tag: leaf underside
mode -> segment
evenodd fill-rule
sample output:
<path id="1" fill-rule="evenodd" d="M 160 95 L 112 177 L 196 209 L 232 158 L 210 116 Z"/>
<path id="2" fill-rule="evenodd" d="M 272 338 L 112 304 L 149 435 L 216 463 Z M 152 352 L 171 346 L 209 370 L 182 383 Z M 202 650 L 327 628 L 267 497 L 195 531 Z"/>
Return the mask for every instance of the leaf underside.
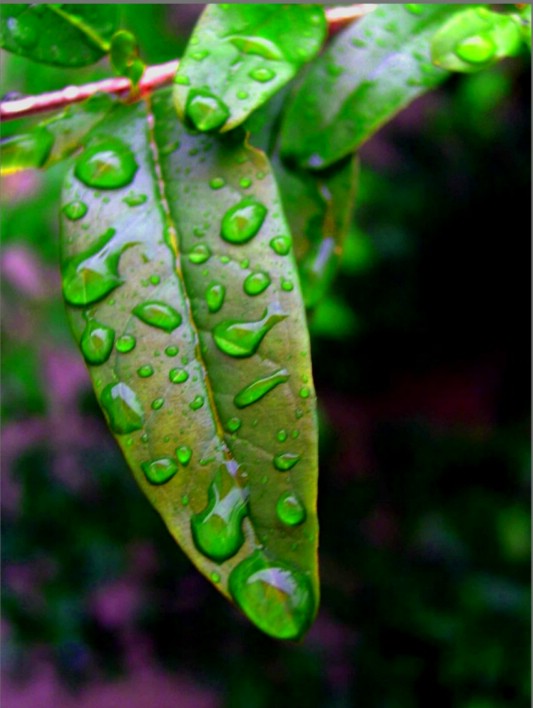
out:
<path id="1" fill-rule="evenodd" d="M 97 397 L 140 487 L 161 515 L 173 536 L 199 569 L 259 627 L 275 637 L 294 639 L 304 634 L 313 619 L 318 601 L 316 489 L 317 477 L 317 432 L 308 335 L 290 237 L 269 163 L 262 153 L 245 145 L 238 135 L 219 137 L 191 132 L 176 120 L 168 90 L 134 105 L 119 107 L 93 130 L 84 150 L 66 179 L 63 196 L 62 245 L 63 286 L 73 332 L 87 360 Z"/>

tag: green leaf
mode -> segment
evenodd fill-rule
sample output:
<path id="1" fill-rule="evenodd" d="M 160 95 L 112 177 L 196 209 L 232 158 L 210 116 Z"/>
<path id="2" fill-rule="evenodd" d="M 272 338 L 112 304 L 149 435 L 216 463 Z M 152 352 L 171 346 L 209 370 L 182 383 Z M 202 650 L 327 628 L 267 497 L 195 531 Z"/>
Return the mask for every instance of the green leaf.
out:
<path id="1" fill-rule="evenodd" d="M 382 5 L 339 34 L 321 56 L 314 62 L 286 113 L 282 131 L 282 154 L 308 168 L 321 169 L 350 154 L 367 140 L 386 122 L 418 96 L 438 85 L 448 74 L 442 69 L 433 65 L 430 58 L 430 41 L 443 22 L 465 7 L 454 5 L 411 5 Z"/>
<path id="2" fill-rule="evenodd" d="M 316 492 L 317 436 L 308 336 L 293 254 L 279 255 L 270 244 L 276 237 L 291 240 L 270 166 L 263 154 L 243 144 L 241 135 L 211 136 L 190 132 L 176 120 L 169 91 L 162 91 L 147 102 L 122 107 L 96 129 L 66 180 L 63 199 L 63 288 L 74 334 L 89 365 L 98 400 L 139 484 L 190 559 L 265 632 L 280 639 L 301 637 L 312 621 L 318 601 Z"/>
<path id="3" fill-rule="evenodd" d="M 42 122 L 27 132 L 7 138 L 0 142 L 0 176 L 31 168 L 47 168 L 68 157 L 81 146 L 85 137 L 112 109 L 118 102 L 108 94 L 97 94 L 81 104 L 69 106 L 59 114 Z"/>
<path id="4" fill-rule="evenodd" d="M 433 38 L 431 44 L 431 56 L 434 63 L 444 69 L 466 73 L 475 72 L 493 64 L 502 58 L 518 54 L 522 44 L 522 35 L 519 23 L 515 17 L 494 12 L 484 7 L 466 10 L 456 15 L 443 25 Z"/>
<path id="5" fill-rule="evenodd" d="M 118 74 L 130 79 L 134 85 L 138 84 L 144 71 L 145 66 L 143 62 L 139 57 L 139 50 L 136 37 L 131 32 L 124 30 L 120 30 L 113 35 L 111 43 L 110 55 L 111 63 Z"/>
<path id="6" fill-rule="evenodd" d="M 302 65 L 312 59 L 319 50 L 326 35 L 326 23 L 323 9 L 317 5 L 233 4 L 209 4 L 204 12 L 191 38 L 176 75 L 174 94 L 177 113 L 183 120 L 186 116 L 200 131 L 218 130 L 225 132 L 242 123 L 250 113 L 265 102 L 293 77 Z"/>
<path id="7" fill-rule="evenodd" d="M 109 51 L 109 41 L 116 28 L 118 15 L 118 5 L 109 4 L 7 4 L 3 6 L 0 21 L 0 46 L 7 50 L 44 64 L 69 67 L 78 67 L 95 63 Z"/>

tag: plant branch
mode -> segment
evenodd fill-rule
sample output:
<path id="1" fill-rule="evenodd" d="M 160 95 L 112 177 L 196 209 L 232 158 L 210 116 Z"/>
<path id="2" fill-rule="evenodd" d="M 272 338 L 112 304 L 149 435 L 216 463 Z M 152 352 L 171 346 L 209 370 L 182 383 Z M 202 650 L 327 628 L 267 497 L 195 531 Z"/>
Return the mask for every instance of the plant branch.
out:
<path id="1" fill-rule="evenodd" d="M 28 96 L 0 102 L 0 120 L 7 120 L 16 119 L 50 111 L 62 109 L 71 104 L 83 101 L 99 92 L 121 95 L 127 94 L 132 90 L 132 85 L 129 79 L 122 77 L 112 77 L 101 81 L 85 84 L 81 86 L 68 86 L 60 90 L 33 96 Z M 370 4 L 357 4 L 344 6 L 325 8 L 329 36 L 333 35 L 351 23 L 374 9 L 376 5 Z M 140 95 L 146 94 L 161 86 L 171 83 L 180 62 L 176 60 L 167 63 L 148 67 L 145 71 L 139 83 L 139 91 Z"/>

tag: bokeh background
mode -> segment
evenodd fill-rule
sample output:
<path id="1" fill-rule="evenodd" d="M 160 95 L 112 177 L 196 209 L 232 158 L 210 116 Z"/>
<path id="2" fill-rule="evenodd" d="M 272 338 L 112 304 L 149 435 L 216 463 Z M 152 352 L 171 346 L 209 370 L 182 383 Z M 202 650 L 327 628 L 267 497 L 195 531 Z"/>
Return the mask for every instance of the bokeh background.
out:
<path id="1" fill-rule="evenodd" d="M 195 571 L 138 490 L 107 429 L 65 321 L 58 270 L 58 200 L 64 165 L 43 174 L 27 170 L 4 180 L 1 191 L 2 398 L 3 708 L 260 708 L 272 706 L 394 708 L 516 708 L 529 705 L 530 237 L 530 67 L 525 55 L 473 76 L 454 76 L 441 89 L 415 102 L 364 147 L 357 211 L 336 283 L 310 319 L 321 425 L 320 493 L 322 604 L 316 623 L 302 644 L 278 643 L 255 630 Z M 179 57 L 200 6 L 136 5 L 125 9 L 126 26 L 138 34 L 144 60 L 152 64 Z M 1 91 L 40 92 L 108 76 L 107 62 L 76 72 L 44 67 L 3 54 Z M 4 135 L 22 126 L 6 123 Z"/>

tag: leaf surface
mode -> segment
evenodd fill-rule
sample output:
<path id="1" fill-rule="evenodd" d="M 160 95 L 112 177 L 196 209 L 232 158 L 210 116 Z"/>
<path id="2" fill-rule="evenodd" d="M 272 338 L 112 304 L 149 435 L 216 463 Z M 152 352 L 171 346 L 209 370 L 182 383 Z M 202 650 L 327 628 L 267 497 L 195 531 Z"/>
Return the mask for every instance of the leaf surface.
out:
<path id="1" fill-rule="evenodd" d="M 310 626 L 318 602 L 316 493 L 317 437 L 308 334 L 289 233 L 270 167 L 263 154 L 244 145 L 240 135 L 220 137 L 189 132 L 176 119 L 168 90 L 153 95 L 151 102 L 121 107 L 95 131 L 66 180 L 63 199 L 63 287 L 73 331 L 89 366 L 97 396 L 137 481 L 191 560 L 264 631 L 279 638 L 297 638 Z M 279 254 L 270 243 L 281 238 L 290 247 Z M 76 219 L 68 218 L 71 205 L 85 205 L 74 209 Z"/>
<path id="2" fill-rule="evenodd" d="M 118 15 L 118 6 L 111 4 L 5 4 L 2 9 L 0 19 L 0 46 L 9 51 L 41 63 L 59 66 L 76 67 L 92 64 L 106 54 L 109 49 L 109 41 L 116 28 Z"/>
<path id="3" fill-rule="evenodd" d="M 242 123 L 250 113 L 265 102 L 292 78 L 303 64 L 311 60 L 319 50 L 326 36 L 326 22 L 323 9 L 318 5 L 232 4 L 208 4 L 192 35 L 176 75 L 174 92 L 176 108 L 181 119 L 187 117 L 198 129 L 227 131 Z"/>
<path id="4" fill-rule="evenodd" d="M 286 113 L 282 131 L 282 155 L 308 168 L 321 169 L 352 153 L 374 134 L 377 129 L 418 96 L 436 86 L 446 78 L 447 72 L 431 63 L 430 50 L 431 39 L 443 22 L 465 7 L 458 5 L 412 5 L 382 5 L 339 34 L 310 68 Z"/>

